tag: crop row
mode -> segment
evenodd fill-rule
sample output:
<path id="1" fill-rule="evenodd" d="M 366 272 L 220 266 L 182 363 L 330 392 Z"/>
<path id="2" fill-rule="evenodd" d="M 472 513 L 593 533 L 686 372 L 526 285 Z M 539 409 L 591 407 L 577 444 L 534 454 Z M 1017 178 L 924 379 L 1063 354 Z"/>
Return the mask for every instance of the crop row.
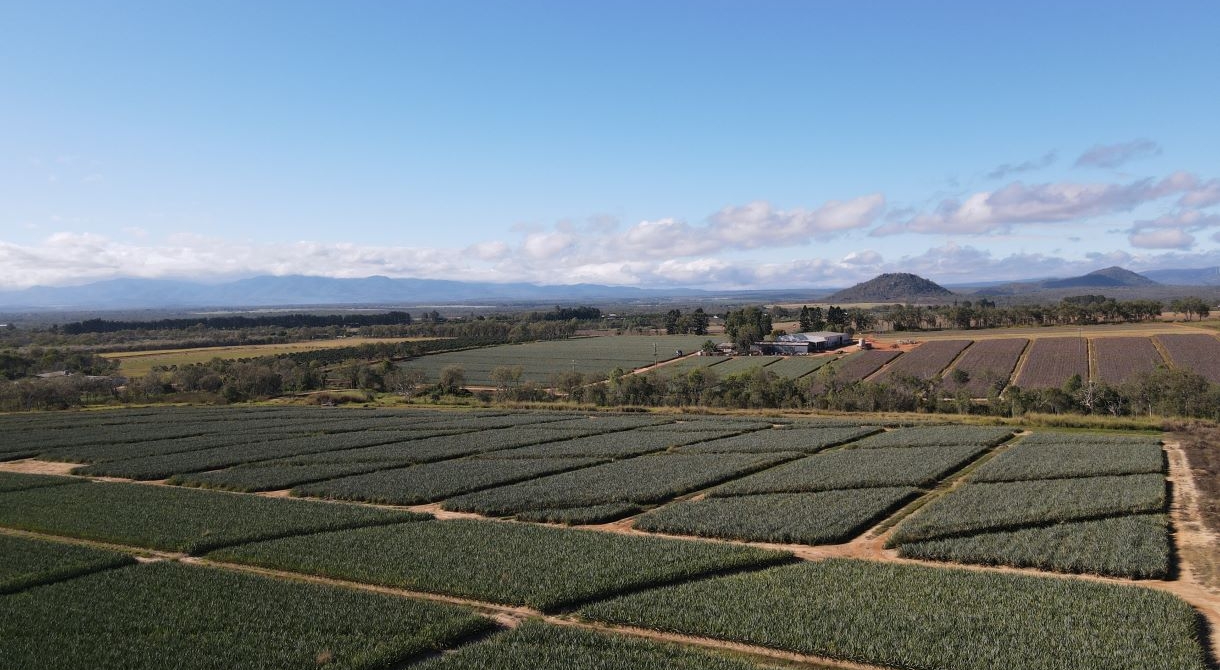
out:
<path id="1" fill-rule="evenodd" d="M 927 505 L 900 524 L 891 537 L 890 544 L 902 544 L 923 540 L 1061 522 L 1126 514 L 1163 512 L 1167 503 L 1166 481 L 1159 473 L 1113 477 L 966 484 Z"/>
<path id="2" fill-rule="evenodd" d="M 531 525 L 468 520 L 426 521 L 293 537 L 232 547 L 210 554 L 208 558 L 367 583 L 531 607 L 550 611 L 622 592 L 734 568 L 766 565 L 790 559 L 788 554 L 748 547 L 562 529 Z"/>
<path id="3" fill-rule="evenodd" d="M 527 426 L 536 427 L 564 427 L 580 418 L 578 415 L 550 413 L 527 413 L 500 415 L 472 415 L 456 413 L 445 416 L 438 416 L 413 423 L 412 428 L 436 429 L 443 428 L 467 431 L 475 431 Z M 392 424 L 382 424 L 368 427 L 372 430 L 397 430 L 400 428 Z"/>
<path id="4" fill-rule="evenodd" d="M 1161 443 L 1160 437 L 1156 435 L 1143 435 L 1124 433 L 1095 433 L 1073 432 L 1040 431 L 1023 437 L 1020 442 L 1021 445 L 1063 445 L 1074 446 L 1091 445 L 1096 446 L 1119 445 L 1142 445 L 1160 447 Z"/>
<path id="5" fill-rule="evenodd" d="M 870 448 L 945 446 L 970 445 L 993 446 L 1008 440 L 1013 435 L 1012 429 L 980 426 L 952 425 L 939 425 L 937 426 L 922 426 L 898 428 L 873 435 L 851 445 L 851 448 Z"/>
<path id="6" fill-rule="evenodd" d="M 78 478 L 52 475 L 36 475 L 6 472 L 0 471 L 0 493 L 28 489 L 77 483 L 81 482 Z"/>
<path id="7" fill-rule="evenodd" d="M 488 451 L 532 445 L 545 441 L 584 436 L 602 429 L 595 427 L 541 430 L 531 426 L 511 426 L 502 428 L 454 433 L 449 431 L 420 429 L 413 432 L 369 431 L 283 438 L 252 444 L 240 444 L 93 464 L 74 470 L 76 474 L 128 477 L 147 480 L 257 463 L 271 465 L 335 465 L 333 477 L 369 469 L 355 464 L 379 462 L 387 468 L 459 457 Z M 226 475 L 212 474 L 213 481 L 220 484 Z M 246 473 L 237 473 L 236 478 L 244 481 Z"/>
<path id="8" fill-rule="evenodd" d="M 751 372 L 782 360 L 779 356 L 737 356 L 724 358 L 709 369 L 721 377 Z"/>
<path id="9" fill-rule="evenodd" d="M 975 397 L 984 397 L 993 391 L 998 392 L 1007 386 L 1023 351 L 1028 344 L 1028 340 L 1021 338 L 979 340 L 963 353 L 951 370 L 946 372 L 945 387 L 951 391 L 965 390 Z M 954 372 L 964 376 L 959 380 Z"/>
<path id="10" fill-rule="evenodd" d="M 985 446 L 963 446 L 874 449 L 863 450 L 847 449 L 810 456 L 722 485 L 708 493 L 713 496 L 727 496 L 789 492 L 804 492 L 873 487 L 902 486 L 929 487 L 951 472 L 958 469 L 987 449 Z"/>
<path id="11" fill-rule="evenodd" d="M 707 499 L 674 503 L 643 515 L 635 521 L 634 527 L 645 531 L 751 541 L 806 544 L 811 545 L 846 542 L 862 532 L 918 493 L 917 489 L 906 487 L 825 491 L 813 493 L 783 493 Z"/>
<path id="12" fill-rule="evenodd" d="M 679 429 L 680 424 L 674 424 L 672 418 L 664 417 L 611 414 L 596 414 L 588 416 L 579 416 L 561 421 L 530 424 L 530 428 L 542 431 L 587 429 L 587 434 L 598 434 L 645 427 L 656 429 Z M 704 425 L 715 423 L 715 420 L 701 420 L 691 424 L 695 430 L 712 429 L 721 429 L 719 425 Z"/>
<path id="13" fill-rule="evenodd" d="M 171 477 L 169 483 L 244 491 L 255 491 L 285 489 L 301 484 L 426 463 L 503 450 L 507 453 L 547 440 L 561 440 L 567 436 L 580 437 L 588 435 L 589 428 L 570 430 L 538 430 L 531 427 L 514 427 L 487 431 L 438 436 L 363 447 L 309 453 L 271 460 L 256 458 L 261 452 L 249 453 L 247 462 L 231 467 L 201 472 L 188 471 Z M 606 444 L 620 444 L 629 451 L 632 443 L 628 437 L 616 438 L 617 433 L 605 436 Z M 681 433 L 669 433 L 672 437 L 664 443 L 682 443 Z M 560 449 L 569 442 L 554 442 Z M 628 431 L 625 436 L 637 431 Z"/>
<path id="14" fill-rule="evenodd" d="M 971 340 L 932 340 L 921 344 L 903 355 L 877 375 L 875 381 L 891 381 L 903 374 L 929 380 L 939 374 L 971 344 Z"/>
<path id="15" fill-rule="evenodd" d="M 1163 334 L 1156 336 L 1176 368 L 1188 370 L 1200 374 L 1213 383 L 1220 383 L 1220 340 L 1209 334 Z"/>
<path id="16" fill-rule="evenodd" d="M 784 428 L 755 431 L 741 435 L 708 441 L 678 448 L 678 453 L 757 453 L 780 452 L 801 452 L 810 453 L 849 442 L 880 431 L 880 429 L 868 426 L 860 427 L 824 427 L 810 428 L 793 426 Z"/>
<path id="17" fill-rule="evenodd" d="M 988 565 L 1004 565 L 1072 573 L 1086 573 L 1136 579 L 1144 578 L 1163 579 L 1169 575 L 1171 555 L 1168 521 L 1166 515 L 1138 515 L 1134 516 L 1062 523 L 1048 526 L 977 534 L 972 536 L 936 539 L 901 545 L 900 555 L 905 557 Z"/>
<path id="18" fill-rule="evenodd" d="M 544 509 L 532 509 L 516 514 L 514 519 L 539 523 L 555 523 L 569 525 L 582 525 L 601 524 L 619 520 L 642 512 L 643 508 L 633 503 L 623 502 L 613 502 L 601 504 L 578 507 Z"/>
<path id="19" fill-rule="evenodd" d="M 333 504 L 124 483 L 81 482 L 73 484 L 0 493 L 0 526 L 17 529 L 162 550 L 198 553 L 227 545 L 306 532 L 425 519 L 424 515 L 352 505 Z"/>
<path id="20" fill-rule="evenodd" d="M 296 487 L 292 491 L 292 495 L 386 504 L 409 505 L 427 503 L 461 494 L 597 464 L 603 462 L 591 458 L 499 459 L 460 459 L 396 469 L 386 469 Z"/>
<path id="21" fill-rule="evenodd" d="M 1191 607 L 1171 594 L 1139 588 L 1081 581 L 837 559 L 829 559 L 692 582 L 635 593 L 582 608 L 578 615 L 599 621 L 719 639 L 896 668 L 975 670 L 1018 668 L 1025 670 L 1079 670 L 1083 668 L 1139 668 L 1143 670 L 1204 670 L 1209 664 L 1198 634 L 1199 617 Z"/>
<path id="22" fill-rule="evenodd" d="M 723 356 L 702 356 L 694 355 L 668 363 L 656 369 L 655 373 L 662 377 L 669 378 L 687 374 L 696 370 L 705 370 L 726 360 Z"/>
<path id="23" fill-rule="evenodd" d="M 734 435 L 737 431 L 708 430 L 702 431 L 689 430 L 683 431 L 655 431 L 647 428 L 534 445 L 507 450 L 498 450 L 487 455 L 493 458 L 545 458 L 578 457 L 623 458 L 664 450 L 668 448 Z"/>
<path id="24" fill-rule="evenodd" d="M 122 477 L 140 480 L 153 480 L 166 478 L 173 475 L 228 467 L 251 462 L 400 442 L 411 439 L 411 434 L 372 431 L 320 435 L 298 438 L 284 438 L 252 444 L 233 445 L 98 463 L 75 468 L 72 473 L 81 475 Z"/>
<path id="25" fill-rule="evenodd" d="M 44 540 L 0 535 L 0 554 L 4 559 L 0 564 L 0 595 L 12 593 L 34 586 L 50 583 L 106 569 L 127 565 L 135 562 L 134 558 L 128 554 Z"/>
<path id="26" fill-rule="evenodd" d="M 1103 337 L 1093 339 L 1092 343 L 1097 379 L 1111 385 L 1119 385 L 1143 373 L 1152 371 L 1161 366 L 1165 366 L 1165 361 L 1149 337 Z"/>
<path id="27" fill-rule="evenodd" d="M 875 373 L 882 367 L 899 356 L 902 352 L 890 350 L 868 350 L 849 355 L 825 367 L 819 371 L 819 378 L 814 385 L 814 392 L 820 392 L 825 388 L 826 380 L 820 376 L 828 373 L 839 383 L 859 381 Z"/>
<path id="28" fill-rule="evenodd" d="M 1021 388 L 1036 388 L 1059 387 L 1075 374 L 1085 381 L 1089 380 L 1088 348 L 1087 339 L 1076 337 L 1036 338 L 1029 350 L 1025 362 L 1014 383 Z"/>
<path id="29" fill-rule="evenodd" d="M 527 511 L 585 507 L 610 503 L 650 504 L 659 502 L 765 468 L 793 458 L 795 454 L 657 454 L 619 461 L 451 498 L 441 504 L 445 509 L 480 513 L 495 516 L 508 516 Z"/>
<path id="30" fill-rule="evenodd" d="M 347 589 L 274 579 L 172 562 L 163 562 L 104 571 L 0 598 L 0 637 L 6 668 L 104 668 L 150 670 L 171 667 L 186 670 L 220 668 L 304 668 L 322 665 L 342 670 L 393 667 L 412 656 L 449 647 L 494 626 L 491 621 L 457 607 Z"/>
<path id="31" fill-rule="evenodd" d="M 1163 473 L 1165 468 L 1165 456 L 1160 446 L 1141 441 L 1129 444 L 1113 438 L 1113 442 L 1096 444 L 1063 444 L 1023 441 L 987 462 L 972 476 L 972 480 L 989 482 L 1152 473 Z"/>
<path id="32" fill-rule="evenodd" d="M 223 447 L 250 445 L 291 437 L 302 437 L 304 433 L 290 429 L 280 429 L 269 431 L 235 428 L 234 430 L 179 438 L 160 439 L 132 442 L 117 442 L 59 447 L 40 452 L 39 458 L 44 460 L 91 464 L 181 453 Z"/>
<path id="33" fill-rule="evenodd" d="M 738 432 L 748 432 L 772 428 L 776 425 L 789 425 L 792 420 L 784 419 L 753 420 L 731 417 L 713 417 L 685 416 L 671 423 L 649 426 L 650 430 L 657 431 L 672 431 L 676 432 L 693 431 L 718 430 Z M 816 422 L 804 421 L 797 424 L 810 427 L 822 425 Z"/>
<path id="34" fill-rule="evenodd" d="M 835 359 L 831 356 L 792 356 L 780 360 L 767 366 L 767 370 L 781 377 L 796 379 L 806 376 L 818 370 Z"/>
<path id="35" fill-rule="evenodd" d="M 314 437 L 322 435 L 342 435 L 367 431 L 374 427 L 384 430 L 394 427 L 395 432 L 414 434 L 438 434 L 458 432 L 462 430 L 452 425 L 402 422 L 388 423 L 380 419 L 347 420 L 316 417 L 312 420 L 288 421 L 278 419 L 269 422 L 257 419 L 159 425 L 112 426 L 96 429 L 84 429 L 80 432 L 37 429 L 29 429 L 19 442 L 13 441 L 13 447 L 49 460 L 90 463 L 143 457 L 246 443 L 263 442 L 290 437 Z"/>
<path id="36" fill-rule="evenodd" d="M 736 659 L 643 639 L 602 633 L 565 626 L 555 626 L 534 621 L 528 621 L 517 628 L 478 645 L 470 645 L 422 664 L 420 670 L 625 670 L 661 668 L 713 670 L 765 670 L 758 666 Z"/>
<path id="37" fill-rule="evenodd" d="M 276 434 L 281 433 L 338 433 L 367 430 L 373 428 L 409 430 L 416 426 L 415 422 L 394 420 L 386 418 L 365 418 L 353 412 L 335 411 L 325 413 L 319 411 L 309 418 L 289 418 L 254 416 L 231 421 L 195 421 L 169 420 L 159 423 L 127 425 L 108 425 L 68 431 L 43 429 L 28 431 L 21 438 L 22 446 L 47 451 L 66 448 L 78 449 L 92 445 L 111 445 L 206 436 L 226 435 L 235 432 Z"/>
<path id="38" fill-rule="evenodd" d="M 239 421 L 253 419 L 277 418 L 283 420 L 302 419 L 307 420 L 320 416 L 333 416 L 330 409 L 311 407 L 146 407 L 142 408 L 113 408 L 87 412 L 55 412 L 12 414 L 0 416 L 0 426 L 7 428 L 31 428 L 41 430 L 76 430 L 112 426 L 155 425 L 160 424 Z M 401 412 L 361 409 L 344 409 L 341 416 L 378 417 L 402 416 Z M 439 414 L 434 410 L 421 410 L 410 415 Z"/>
<path id="39" fill-rule="evenodd" d="M 490 370 L 504 366 L 522 368 L 522 380 L 544 383 L 555 373 L 574 371 L 587 374 L 608 373 L 616 368 L 630 370 L 673 358 L 678 350 L 686 352 L 696 351 L 707 336 L 617 336 L 586 338 L 494 346 L 425 356 L 405 363 L 409 367 L 421 369 L 433 380 L 438 378 L 441 370 L 451 365 L 464 368 L 466 381 L 474 385 L 494 385 Z"/>

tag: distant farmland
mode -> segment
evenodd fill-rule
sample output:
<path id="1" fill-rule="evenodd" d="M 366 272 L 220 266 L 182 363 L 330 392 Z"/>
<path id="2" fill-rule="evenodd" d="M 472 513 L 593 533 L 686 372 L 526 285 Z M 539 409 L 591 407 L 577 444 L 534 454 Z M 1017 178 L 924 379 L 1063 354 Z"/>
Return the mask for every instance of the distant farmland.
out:
<path id="1" fill-rule="evenodd" d="M 1001 390 L 1011 383 L 1024 388 L 1060 387 L 1075 374 L 1083 380 L 1119 384 L 1161 366 L 1190 369 L 1220 384 L 1220 338 L 1208 333 L 1179 328 L 1176 333 L 1167 333 L 1171 326 L 1154 329 L 1131 328 L 1127 337 L 1113 327 L 1085 337 L 1078 328 L 1070 338 L 1065 329 L 1024 330 L 1031 337 L 993 337 L 989 331 L 980 332 L 980 339 L 930 337 L 907 351 L 885 348 L 841 354 L 798 356 L 693 356 L 707 336 L 611 336 L 499 346 L 425 356 L 403 364 L 423 370 L 434 381 L 445 366 L 462 366 L 469 386 L 492 386 L 491 370 L 500 366 L 522 367 L 522 380 L 546 385 L 556 373 L 575 371 L 584 374 L 606 374 L 618 367 L 626 372 L 650 370 L 654 360 L 663 364 L 654 373 L 668 379 L 700 369 L 721 378 L 764 369 L 777 375 L 817 386 L 819 377 L 829 368 L 839 382 L 867 381 L 890 384 L 903 375 L 927 379 L 941 375 L 947 392 L 967 391 L 975 397 L 985 397 L 992 389 Z"/>
<path id="2" fill-rule="evenodd" d="M 333 339 L 287 343 L 172 349 L 101 354 L 104 358 L 120 361 L 120 374 L 129 377 L 143 376 L 156 367 L 182 366 L 208 362 L 214 358 L 237 359 L 349 347 L 371 344 L 430 340 L 436 338 L 337 338 Z"/>
<path id="3" fill-rule="evenodd" d="M 460 366 L 464 370 L 467 384 L 478 386 L 494 386 L 490 372 L 495 368 L 505 366 L 522 366 L 521 380 L 544 384 L 555 374 L 572 371 L 588 374 L 609 373 L 616 368 L 630 371 L 674 358 L 679 350 L 685 354 L 695 351 L 707 340 L 707 336 L 605 336 L 564 340 L 504 345 L 424 356 L 406 363 L 408 367 L 422 369 L 430 380 L 437 380 L 442 369 L 449 366 Z"/>

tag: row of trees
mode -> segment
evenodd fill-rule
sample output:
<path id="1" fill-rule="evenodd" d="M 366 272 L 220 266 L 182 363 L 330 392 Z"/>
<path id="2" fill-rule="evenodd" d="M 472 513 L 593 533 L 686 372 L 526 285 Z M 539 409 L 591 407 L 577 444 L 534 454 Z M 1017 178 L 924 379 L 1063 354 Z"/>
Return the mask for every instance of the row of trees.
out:
<path id="1" fill-rule="evenodd" d="M 116 362 L 89 352 L 49 348 L 33 347 L 24 351 L 10 350 L 0 351 L 0 378 L 13 380 L 48 372 L 62 371 L 96 376 L 112 374 L 119 366 Z"/>
<path id="2" fill-rule="evenodd" d="M 770 313 L 759 307 L 750 306 L 739 310 L 727 312 L 725 319 L 725 334 L 734 345 L 741 351 L 748 351 L 751 344 L 762 341 L 766 336 L 772 334 L 772 318 Z"/>
<path id="3" fill-rule="evenodd" d="M 749 409 L 814 409 L 844 411 L 980 414 L 1016 417 L 1032 412 L 1119 416 L 1188 417 L 1220 420 L 1220 387 L 1191 371 L 1161 368 L 1118 386 L 1072 378 L 1062 388 L 1024 389 L 1014 386 L 993 390 L 987 399 L 978 399 L 963 391 L 949 391 L 941 378 L 899 377 L 887 382 L 844 381 L 829 372 L 802 380 L 780 377 L 762 367 L 752 372 L 722 377 L 707 369 L 697 369 L 670 378 L 654 374 L 635 375 L 616 370 L 608 376 L 566 373 L 551 380 L 554 394 L 534 384 L 506 385 L 497 389 L 496 398 L 511 400 L 559 400 L 608 406 L 715 407 Z"/>
<path id="4" fill-rule="evenodd" d="M 879 308 L 876 317 L 879 327 L 897 331 L 948 329 L 980 329 L 1025 326 L 1079 325 L 1105 323 L 1142 322 L 1154 320 L 1161 316 L 1164 306 L 1160 301 L 1152 300 L 1119 301 L 1103 296 L 1088 295 L 1065 298 L 1056 305 L 1014 305 L 999 307 L 993 302 L 985 300 L 977 302 L 963 301 L 945 305 L 893 305 Z M 1171 303 L 1172 310 L 1192 314 L 1207 313 L 1206 303 L 1198 298 L 1188 298 Z M 1175 305 L 1189 305 L 1189 309 L 1174 309 Z"/>
<path id="5" fill-rule="evenodd" d="M 849 329 L 856 331 L 871 330 L 876 324 L 876 317 L 872 312 L 859 308 L 851 308 L 847 309 L 832 305 L 825 310 L 817 306 L 813 307 L 803 306 L 799 313 L 798 319 L 801 332 L 809 332 L 830 330 L 837 331 L 845 331 Z"/>
<path id="6" fill-rule="evenodd" d="M 64 324 L 59 330 L 68 335 L 91 333 L 110 333 L 129 330 L 156 331 L 165 330 L 208 329 L 241 329 L 271 327 L 278 328 L 324 327 L 329 326 L 354 327 L 370 325 L 410 325 L 413 321 L 411 314 L 402 310 L 375 314 L 333 314 L 325 315 L 302 313 L 256 316 L 231 315 L 151 320 L 109 320 L 97 318 Z"/>

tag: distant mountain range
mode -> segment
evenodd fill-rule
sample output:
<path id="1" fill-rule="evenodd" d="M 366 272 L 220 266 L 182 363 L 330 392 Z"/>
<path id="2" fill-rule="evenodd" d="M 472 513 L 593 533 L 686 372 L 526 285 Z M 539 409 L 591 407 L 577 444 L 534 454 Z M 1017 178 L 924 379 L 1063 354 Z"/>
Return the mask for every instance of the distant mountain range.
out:
<path id="1" fill-rule="evenodd" d="M 1210 267 L 1206 268 L 1182 269 L 1168 269 L 1145 271 L 1142 275 L 1161 284 L 1188 286 L 1220 286 L 1220 267 Z"/>
<path id="2" fill-rule="evenodd" d="M 1039 281 L 1015 282 L 985 287 L 975 291 L 975 295 L 986 296 L 1007 296 L 1027 294 L 1058 289 L 1070 289 L 1097 290 L 1121 288 L 1134 288 L 1158 286 L 1160 282 L 1155 281 L 1146 276 L 1119 267 L 1114 266 L 1076 277 L 1049 279 Z"/>
<path id="3" fill-rule="evenodd" d="M 25 290 L 0 292 L 0 309 L 121 309 L 207 307 L 260 307 L 306 305 L 417 305 L 463 303 L 496 303 L 526 301 L 554 301 L 635 300 L 648 298 L 703 295 L 702 291 L 691 289 L 652 289 L 584 284 L 546 286 L 524 283 L 467 282 L 444 280 L 391 278 L 382 276 L 348 279 L 293 275 L 289 276 L 263 276 L 218 284 L 206 284 L 184 281 L 147 279 L 118 279 L 71 287 L 33 287 Z"/>
<path id="4" fill-rule="evenodd" d="M 378 277 L 344 279 L 312 276 L 263 276 L 216 284 L 174 280 L 142 279 L 117 279 L 70 287 L 35 287 L 18 291 L 0 291 L 0 311 L 50 311 L 287 307 L 300 306 L 329 306 L 412 307 L 450 304 L 481 305 L 568 303 L 656 302 L 677 299 L 738 304 L 745 302 L 795 302 L 811 300 L 843 304 L 878 302 L 934 303 L 973 296 L 1002 298 L 1008 300 L 1055 300 L 1074 291 L 1099 293 L 1109 290 L 1128 297 L 1141 291 L 1159 299 L 1176 293 L 1175 286 L 1220 287 L 1220 267 L 1158 270 L 1138 274 L 1116 266 L 1076 277 L 958 286 L 956 293 L 912 273 L 888 273 L 826 297 L 827 289 L 773 289 L 762 291 L 724 291 L 681 288 L 653 289 L 592 284 L 550 285 Z"/>

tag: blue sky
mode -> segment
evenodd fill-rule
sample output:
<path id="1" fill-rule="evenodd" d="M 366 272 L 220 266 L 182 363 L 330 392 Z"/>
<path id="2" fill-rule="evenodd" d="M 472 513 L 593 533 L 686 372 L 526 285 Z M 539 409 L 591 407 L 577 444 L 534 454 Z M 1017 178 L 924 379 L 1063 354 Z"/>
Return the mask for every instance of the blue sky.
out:
<path id="1" fill-rule="evenodd" d="M 223 279 L 260 274 L 385 275 L 515 281 L 754 288 L 846 285 L 884 271 L 913 271 L 945 283 L 1072 274 L 1117 264 L 1136 269 L 1220 265 L 1220 7 L 1208 2 L 856 2 L 353 2 L 0 3 L 0 289 L 84 282 L 121 276 Z"/>

